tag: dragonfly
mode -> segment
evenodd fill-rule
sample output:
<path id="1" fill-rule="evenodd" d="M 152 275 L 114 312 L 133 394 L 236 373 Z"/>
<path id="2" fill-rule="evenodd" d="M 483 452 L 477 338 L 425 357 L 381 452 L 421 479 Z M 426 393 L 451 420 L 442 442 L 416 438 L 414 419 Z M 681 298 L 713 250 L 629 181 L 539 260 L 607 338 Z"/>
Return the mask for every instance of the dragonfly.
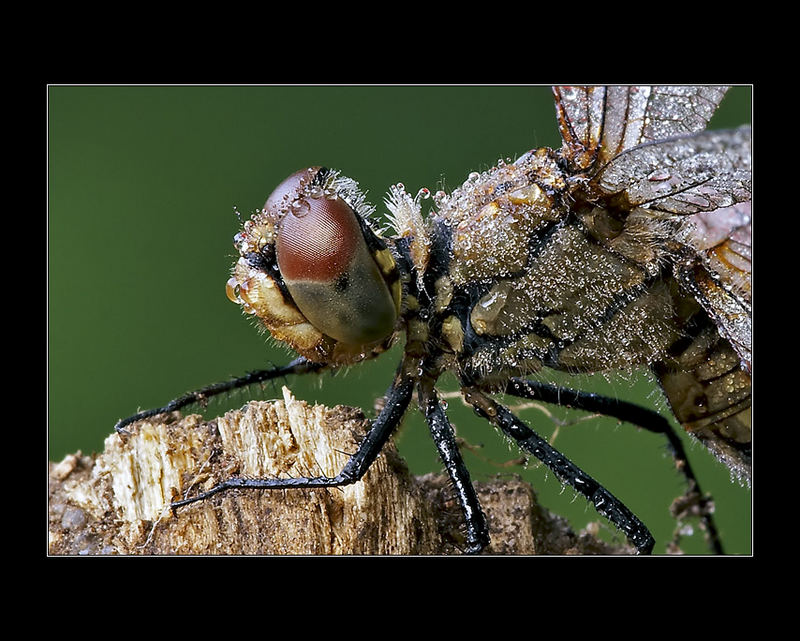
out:
<path id="1" fill-rule="evenodd" d="M 652 551 L 655 541 L 644 523 L 603 485 L 568 459 L 496 397 L 500 395 L 533 399 L 605 414 L 664 435 L 692 496 L 697 497 L 713 549 L 722 552 L 712 515 L 677 434 L 663 416 L 629 403 L 541 382 L 537 375 L 550 369 L 575 374 L 648 368 L 660 383 L 677 421 L 746 483 L 751 478 L 751 218 L 750 127 L 708 133 L 704 128 L 727 90 L 723 87 L 554 87 L 555 112 L 562 141 L 561 149 L 539 148 L 471 175 L 453 191 L 407 193 L 402 183 L 391 187 L 384 202 L 390 227 L 384 230 L 357 182 L 328 167 L 301 168 L 279 184 L 233 239 L 238 257 L 225 288 L 229 298 L 299 356 L 286 365 L 260 370 L 192 392 L 116 423 L 122 435 L 133 422 L 186 407 L 230 390 L 283 377 L 336 370 L 377 357 L 399 342 L 403 353 L 380 410 L 360 446 L 337 476 L 270 479 L 231 478 L 206 491 L 173 503 L 175 509 L 232 489 L 261 490 L 338 487 L 359 481 L 415 402 L 424 417 L 462 510 L 465 526 L 464 552 L 478 553 L 488 545 L 491 535 L 436 383 L 446 373 L 454 374 L 466 404 L 585 498 L 644 554 Z"/>

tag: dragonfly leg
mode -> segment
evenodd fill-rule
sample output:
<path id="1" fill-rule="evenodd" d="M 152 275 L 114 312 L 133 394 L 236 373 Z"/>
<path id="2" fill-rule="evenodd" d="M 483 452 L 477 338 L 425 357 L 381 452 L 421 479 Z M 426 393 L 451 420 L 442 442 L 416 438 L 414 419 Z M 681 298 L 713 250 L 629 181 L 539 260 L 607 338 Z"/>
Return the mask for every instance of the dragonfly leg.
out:
<path id="1" fill-rule="evenodd" d="M 583 471 L 536 433 L 506 407 L 498 403 L 477 388 L 463 387 L 465 400 L 474 408 L 477 413 L 499 428 L 516 442 L 520 448 L 532 454 L 546 465 L 559 479 L 568 484 L 591 501 L 597 511 L 623 532 L 640 553 L 648 554 L 652 551 L 655 541 L 646 526 L 620 501 L 594 479 Z"/>
<path id="2" fill-rule="evenodd" d="M 449 421 L 432 385 L 428 385 L 423 381 L 419 386 L 419 404 L 428 424 L 433 439 L 455 490 L 465 518 L 467 531 L 466 535 L 466 553 L 478 553 L 490 542 L 487 522 L 468 472 L 457 445 L 453 428 Z"/>
<path id="3" fill-rule="evenodd" d="M 532 381 L 519 378 L 511 378 L 501 392 L 523 398 L 532 399 L 616 418 L 655 433 L 662 434 L 666 437 L 677 468 L 681 471 L 688 483 L 687 495 L 696 496 L 699 503 L 703 526 L 706 532 L 709 545 L 715 554 L 724 554 L 723 549 L 711 509 L 712 499 L 704 495 L 689 461 L 682 441 L 668 420 L 659 413 L 632 403 L 592 393 L 575 390 L 536 381 Z"/>
<path id="4" fill-rule="evenodd" d="M 185 394 L 171 401 L 162 407 L 146 410 L 120 420 L 115 424 L 115 431 L 123 435 L 128 434 L 126 426 L 143 419 L 178 410 L 229 391 L 265 381 L 283 377 L 289 375 L 316 372 L 324 368 L 324 365 L 318 364 L 301 357 L 284 366 L 254 371 L 227 381 L 213 384 Z"/>
<path id="5" fill-rule="evenodd" d="M 349 485 L 361 479 L 378 455 L 391 434 L 401 421 L 412 397 L 413 383 L 411 379 L 398 376 L 387 393 L 383 410 L 374 421 L 367 435 L 358 448 L 338 474 L 332 477 L 306 477 L 262 479 L 244 478 L 233 478 L 225 480 L 209 490 L 185 499 L 173 502 L 170 507 L 174 509 L 192 503 L 207 499 L 216 494 L 233 488 L 263 490 L 302 488 L 337 487 Z"/>

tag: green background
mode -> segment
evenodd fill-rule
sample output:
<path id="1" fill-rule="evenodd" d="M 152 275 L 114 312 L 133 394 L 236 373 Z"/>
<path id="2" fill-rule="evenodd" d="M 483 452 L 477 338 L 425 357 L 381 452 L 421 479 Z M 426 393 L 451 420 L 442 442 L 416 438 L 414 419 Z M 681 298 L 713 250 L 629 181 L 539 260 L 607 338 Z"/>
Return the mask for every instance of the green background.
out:
<path id="1" fill-rule="evenodd" d="M 99 451 L 117 419 L 162 404 L 185 391 L 290 359 L 289 352 L 258 332 L 225 295 L 224 286 L 234 259 L 232 238 L 239 228 L 233 207 L 246 214 L 261 206 L 274 186 L 295 169 L 318 164 L 336 168 L 359 181 L 381 213 L 384 194 L 392 183 L 403 182 L 408 190 L 453 188 L 471 171 L 489 168 L 500 157 L 515 157 L 532 147 L 560 147 L 549 87 L 106 86 L 52 86 L 48 88 L 48 435 L 50 460 L 60 460 L 66 453 Z M 674 529 L 667 507 L 684 489 L 661 438 L 600 417 L 561 428 L 555 445 L 625 502 L 654 532 L 659 553 Z M 532 482 L 544 504 L 581 527 L 600 519 L 590 506 L 543 469 L 497 466 L 519 455 L 495 431 L 452 398 L 448 409 L 459 436 L 481 449 L 464 453 L 473 478 L 480 480 L 495 474 L 521 473 Z M 328 404 L 345 403 L 370 411 L 388 386 L 398 358 L 397 348 L 390 354 L 336 376 L 296 378 L 289 383 L 297 397 Z M 698 445 L 690 445 L 690 456 L 704 487 L 716 498 L 718 523 L 728 552 L 751 553 L 751 495 Z M 419 413 L 413 412 L 397 436 L 398 446 L 415 474 L 442 469 Z M 662 395 L 648 379 L 583 377 L 568 383 L 662 408 Z M 724 100 L 710 128 L 734 127 L 750 121 L 751 88 L 735 87 Z M 207 417 L 255 398 L 277 398 L 278 390 L 248 390 L 208 406 Z M 521 413 L 543 436 L 552 433 L 555 422 L 534 408 Z M 685 541 L 685 551 L 701 554 L 705 549 L 698 535 Z M 581 414 L 561 411 L 557 416 L 572 421 Z"/>

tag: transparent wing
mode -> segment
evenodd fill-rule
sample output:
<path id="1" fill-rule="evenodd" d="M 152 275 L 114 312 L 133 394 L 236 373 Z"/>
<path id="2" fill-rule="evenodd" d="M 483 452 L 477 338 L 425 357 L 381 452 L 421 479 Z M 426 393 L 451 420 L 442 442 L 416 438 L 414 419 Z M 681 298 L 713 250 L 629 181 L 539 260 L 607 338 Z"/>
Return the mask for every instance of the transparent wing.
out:
<path id="1" fill-rule="evenodd" d="M 656 143 L 644 144 L 625 151 L 617 156 L 591 178 L 591 185 L 595 194 L 613 195 L 619 208 L 630 210 L 638 206 L 657 211 L 684 215 L 726 207 L 749 200 L 751 195 L 751 130 L 748 125 L 737 129 L 715 132 L 707 132 Z"/>
<path id="2" fill-rule="evenodd" d="M 678 136 L 687 136 L 703 131 L 726 91 L 728 87 L 700 86 L 632 86 L 586 87 L 570 86 L 566 87 L 554 87 L 558 123 L 563 143 L 562 153 L 573 171 L 592 173 L 592 169 L 601 168 L 625 150 L 644 144 Z"/>

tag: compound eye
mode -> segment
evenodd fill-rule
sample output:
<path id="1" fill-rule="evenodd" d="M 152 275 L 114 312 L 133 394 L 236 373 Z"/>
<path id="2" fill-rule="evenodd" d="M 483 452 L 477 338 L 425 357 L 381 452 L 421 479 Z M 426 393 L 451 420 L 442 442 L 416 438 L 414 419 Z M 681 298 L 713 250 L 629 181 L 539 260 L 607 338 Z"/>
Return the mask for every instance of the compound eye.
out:
<path id="1" fill-rule="evenodd" d="M 312 183 L 319 167 L 298 171 L 280 184 L 267 201 L 265 210 L 281 212 L 276 239 L 276 256 L 282 278 L 298 309 L 319 331 L 348 345 L 367 345 L 383 339 L 392 333 L 397 314 L 396 308 L 388 287 L 367 245 L 356 213 L 345 200 L 334 194 L 325 194 L 322 188 Z"/>
<path id="2" fill-rule="evenodd" d="M 279 267 L 284 278 L 293 281 L 301 280 L 312 281 L 332 281 L 345 272 L 358 250 L 362 235 L 354 212 L 343 200 L 320 197 L 301 196 L 294 199 L 279 224 L 277 239 L 277 255 Z"/>

